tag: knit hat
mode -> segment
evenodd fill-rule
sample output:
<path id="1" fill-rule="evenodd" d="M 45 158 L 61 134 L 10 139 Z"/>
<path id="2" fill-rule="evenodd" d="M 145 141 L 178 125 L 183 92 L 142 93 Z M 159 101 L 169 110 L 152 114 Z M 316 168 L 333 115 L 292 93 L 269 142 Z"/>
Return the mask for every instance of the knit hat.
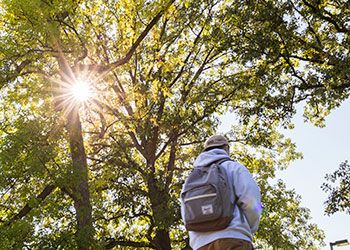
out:
<path id="1" fill-rule="evenodd" d="M 209 148 L 222 146 L 226 145 L 230 145 L 229 144 L 227 140 L 224 136 L 220 135 L 216 135 L 209 137 L 206 141 L 204 145 L 204 150 L 205 150 Z"/>

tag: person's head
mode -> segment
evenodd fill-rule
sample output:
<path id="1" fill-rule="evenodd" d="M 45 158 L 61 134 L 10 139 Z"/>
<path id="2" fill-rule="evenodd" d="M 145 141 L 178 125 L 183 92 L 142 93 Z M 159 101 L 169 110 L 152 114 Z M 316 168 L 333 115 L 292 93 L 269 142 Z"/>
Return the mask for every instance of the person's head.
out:
<path id="1" fill-rule="evenodd" d="M 208 151 L 215 148 L 223 149 L 224 150 L 229 154 L 229 144 L 227 140 L 224 136 L 220 135 L 216 135 L 209 137 L 206 141 L 204 145 L 204 151 Z"/>

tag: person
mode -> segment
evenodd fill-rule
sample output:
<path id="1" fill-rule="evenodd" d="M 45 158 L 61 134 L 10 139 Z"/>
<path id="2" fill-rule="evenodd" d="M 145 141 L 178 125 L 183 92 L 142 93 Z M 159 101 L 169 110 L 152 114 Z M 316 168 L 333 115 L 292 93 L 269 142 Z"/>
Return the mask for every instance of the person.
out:
<path id="1" fill-rule="evenodd" d="M 233 218 L 228 227 L 222 230 L 216 231 L 203 232 L 189 231 L 189 236 L 190 246 L 195 250 L 234 250 L 239 249 L 248 250 L 253 249 L 252 240 L 253 234 L 257 231 L 262 210 L 260 189 L 250 173 L 246 167 L 232 160 L 228 160 L 220 164 L 225 170 L 227 174 L 230 187 L 232 187 L 235 197 L 228 197 L 232 202 L 236 201 L 233 214 Z M 221 135 L 214 135 L 207 139 L 204 145 L 204 150 L 196 159 L 194 163 L 194 167 L 206 166 L 222 159 L 229 159 L 229 144 L 226 138 Z M 184 209 L 184 204 L 182 203 L 182 209 Z"/>

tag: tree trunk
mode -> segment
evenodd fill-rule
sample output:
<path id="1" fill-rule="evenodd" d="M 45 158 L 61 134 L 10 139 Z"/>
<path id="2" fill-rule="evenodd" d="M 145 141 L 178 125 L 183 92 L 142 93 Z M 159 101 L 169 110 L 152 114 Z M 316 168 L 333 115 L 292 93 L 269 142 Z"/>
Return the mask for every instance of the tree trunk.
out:
<path id="1" fill-rule="evenodd" d="M 164 229 L 159 229 L 161 230 L 157 230 L 156 233 L 154 240 L 155 242 L 156 249 L 161 250 L 171 250 L 171 246 L 170 241 L 169 231 Z"/>
<path id="2" fill-rule="evenodd" d="M 88 171 L 87 160 L 83 140 L 81 123 L 79 115 L 79 103 L 66 103 L 66 96 L 64 84 L 72 84 L 76 78 L 71 67 L 64 57 L 60 54 L 57 59 L 60 67 L 61 83 L 59 87 L 60 91 L 59 90 L 55 97 L 57 103 L 55 109 L 62 110 L 67 114 L 66 116 L 67 122 L 66 127 L 68 134 L 73 168 L 71 182 L 67 185 L 71 188 L 70 195 L 74 202 L 74 206 L 76 214 L 77 228 L 76 236 L 77 240 L 78 249 L 83 250 L 92 249 L 94 238 L 94 229 L 92 223 L 92 207 L 90 201 L 88 178 Z M 61 46 L 55 41 L 54 47 L 59 51 Z"/>
<path id="3" fill-rule="evenodd" d="M 74 206 L 76 211 L 77 229 L 77 239 L 78 249 L 84 250 L 87 249 L 91 249 L 93 243 L 94 229 L 92 223 L 92 210 L 88 185 L 88 171 L 86 155 L 84 146 L 80 119 L 78 111 L 78 107 L 74 107 L 67 117 L 67 129 L 69 136 L 71 155 L 73 166 L 73 176 L 72 181 Z"/>
<path id="4" fill-rule="evenodd" d="M 168 212 L 167 206 L 169 199 L 166 194 L 166 190 L 163 190 L 157 186 L 156 180 L 152 177 L 149 176 L 148 183 L 149 192 L 150 196 L 151 208 L 152 208 L 155 225 L 157 227 L 155 236 L 153 240 L 154 240 L 153 244 L 154 244 L 157 250 L 171 250 L 171 246 L 169 232 L 168 227 L 169 229 Z"/>

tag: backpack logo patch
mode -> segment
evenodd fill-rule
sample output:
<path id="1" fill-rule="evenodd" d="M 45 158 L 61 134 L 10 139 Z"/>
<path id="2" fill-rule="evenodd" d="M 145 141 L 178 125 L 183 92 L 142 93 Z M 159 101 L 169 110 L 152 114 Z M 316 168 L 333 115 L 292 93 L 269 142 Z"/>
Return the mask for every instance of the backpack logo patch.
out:
<path id="1" fill-rule="evenodd" d="M 202 214 L 205 215 L 213 214 L 214 213 L 213 211 L 213 207 L 210 203 L 210 205 L 206 205 L 201 207 L 202 211 Z"/>

